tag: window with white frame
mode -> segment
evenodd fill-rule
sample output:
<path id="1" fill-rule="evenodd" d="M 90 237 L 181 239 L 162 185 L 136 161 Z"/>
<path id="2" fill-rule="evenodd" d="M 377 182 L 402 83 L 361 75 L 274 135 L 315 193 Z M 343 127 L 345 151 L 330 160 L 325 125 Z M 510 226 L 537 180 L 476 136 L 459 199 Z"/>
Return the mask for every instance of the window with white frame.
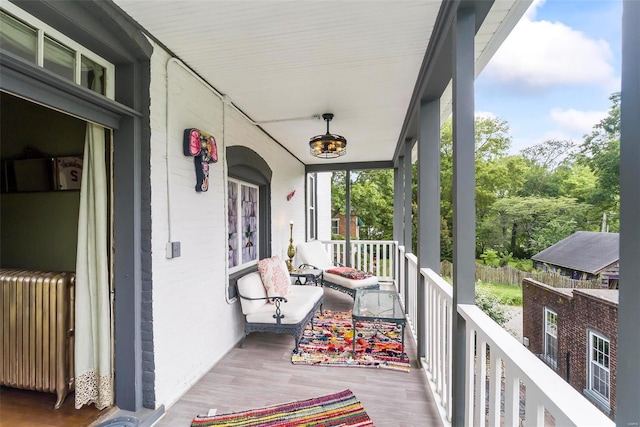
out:
<path id="1" fill-rule="evenodd" d="M 317 178 L 316 174 L 308 174 L 308 186 L 307 190 L 308 200 L 308 240 L 313 240 L 317 239 L 317 211 L 316 207 L 317 199 L 317 186 L 316 182 Z"/>
<path id="2" fill-rule="evenodd" d="M 115 89 L 114 84 L 115 66 L 63 34 L 14 5 L 8 2 L 4 2 L 0 11 L 0 49 L 33 63 L 55 74 L 93 91 L 114 99 Z"/>
<path id="3" fill-rule="evenodd" d="M 339 234 L 339 230 L 340 220 L 337 218 L 332 218 L 331 221 L 331 233 L 335 235 L 337 235 Z"/>
<path id="4" fill-rule="evenodd" d="M 555 369 L 557 366 L 558 344 L 558 318 L 557 313 L 550 309 L 545 307 L 544 312 L 544 360 Z"/>
<path id="5" fill-rule="evenodd" d="M 602 335 L 594 331 L 589 331 L 589 343 L 588 366 L 589 375 L 588 382 L 588 390 L 594 394 L 599 399 L 608 404 L 610 397 L 610 343 L 608 339 Z"/>
<path id="6" fill-rule="evenodd" d="M 253 264 L 257 264 L 259 236 L 259 187 L 255 185 L 229 178 L 228 183 L 228 242 L 229 248 L 228 266 L 230 272 L 234 272 Z"/>

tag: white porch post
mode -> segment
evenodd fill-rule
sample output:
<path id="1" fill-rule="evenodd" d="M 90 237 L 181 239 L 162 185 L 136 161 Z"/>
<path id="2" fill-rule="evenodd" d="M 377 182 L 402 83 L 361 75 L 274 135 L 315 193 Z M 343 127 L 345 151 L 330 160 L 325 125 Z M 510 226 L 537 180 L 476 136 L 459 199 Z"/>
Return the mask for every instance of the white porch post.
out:
<path id="1" fill-rule="evenodd" d="M 471 9 L 460 9 L 457 14 L 453 27 L 453 160 L 453 289 L 453 369 L 452 395 L 453 403 L 452 426 L 472 425 L 472 408 L 467 408 L 471 391 L 466 388 L 467 381 L 465 365 L 466 347 L 466 338 L 465 321 L 458 312 L 458 304 L 475 304 L 475 163 L 474 156 L 475 146 L 474 123 L 474 57 L 475 11 Z"/>
<path id="2" fill-rule="evenodd" d="M 640 426 L 640 370 L 637 365 L 640 358 L 640 342 L 638 338 L 638 326 L 640 322 L 640 265 L 638 261 L 640 257 L 640 185 L 640 123 L 638 119 L 640 115 L 640 32 L 640 3 L 636 0 L 626 0 L 623 4 L 622 33 L 621 137 L 620 146 L 620 273 L 618 319 L 618 347 L 616 401 L 617 406 L 616 421 L 617 426 Z"/>

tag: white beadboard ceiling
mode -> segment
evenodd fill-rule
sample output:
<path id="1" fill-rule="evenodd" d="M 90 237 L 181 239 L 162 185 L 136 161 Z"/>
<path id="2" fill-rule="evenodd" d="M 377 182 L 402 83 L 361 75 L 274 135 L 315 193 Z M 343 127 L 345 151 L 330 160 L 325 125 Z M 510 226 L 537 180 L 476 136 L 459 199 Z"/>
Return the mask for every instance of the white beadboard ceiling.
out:
<path id="1" fill-rule="evenodd" d="M 392 159 L 418 74 L 441 4 L 441 0 L 283 1 L 218 1 L 114 0 L 117 4 L 152 35 L 256 122 L 278 121 L 259 125 L 304 163 L 386 161 Z M 509 14 L 517 0 L 498 0 L 476 42 L 478 68 L 484 66 L 497 47 L 485 47 L 500 44 L 506 34 L 500 35 L 501 27 L 507 33 L 523 12 Z M 326 112 L 335 114 L 329 129 L 348 138 L 347 155 L 333 160 L 316 159 L 309 154 L 308 138 L 326 132 L 326 122 L 311 117 Z M 443 99 L 444 113 L 449 100 Z M 306 120 L 286 120 L 308 116 Z"/>

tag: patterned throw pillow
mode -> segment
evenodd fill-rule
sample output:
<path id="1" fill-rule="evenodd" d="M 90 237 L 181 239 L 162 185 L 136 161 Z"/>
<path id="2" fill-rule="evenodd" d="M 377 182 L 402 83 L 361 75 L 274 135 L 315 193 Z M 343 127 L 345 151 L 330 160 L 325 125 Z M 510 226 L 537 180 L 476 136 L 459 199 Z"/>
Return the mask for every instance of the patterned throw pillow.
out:
<path id="1" fill-rule="evenodd" d="M 258 269 L 264 286 L 267 292 L 267 296 L 271 297 L 276 296 L 285 296 L 289 291 L 291 285 L 291 281 L 289 273 L 284 262 L 278 255 L 258 261 Z"/>
<path id="2" fill-rule="evenodd" d="M 368 278 L 372 276 L 372 273 L 359 270 L 349 267 L 337 267 L 327 270 L 327 273 L 335 274 L 349 279 L 356 280 L 360 280 Z"/>

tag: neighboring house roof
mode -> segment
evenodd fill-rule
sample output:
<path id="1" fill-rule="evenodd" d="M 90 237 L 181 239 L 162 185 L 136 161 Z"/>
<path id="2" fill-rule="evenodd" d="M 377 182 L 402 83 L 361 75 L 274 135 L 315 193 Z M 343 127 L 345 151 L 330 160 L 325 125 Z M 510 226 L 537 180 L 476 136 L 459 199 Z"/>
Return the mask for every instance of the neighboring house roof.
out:
<path id="1" fill-rule="evenodd" d="M 619 260 L 619 233 L 612 233 L 579 231 L 566 238 L 533 256 L 532 260 L 583 272 L 596 274 Z"/>

